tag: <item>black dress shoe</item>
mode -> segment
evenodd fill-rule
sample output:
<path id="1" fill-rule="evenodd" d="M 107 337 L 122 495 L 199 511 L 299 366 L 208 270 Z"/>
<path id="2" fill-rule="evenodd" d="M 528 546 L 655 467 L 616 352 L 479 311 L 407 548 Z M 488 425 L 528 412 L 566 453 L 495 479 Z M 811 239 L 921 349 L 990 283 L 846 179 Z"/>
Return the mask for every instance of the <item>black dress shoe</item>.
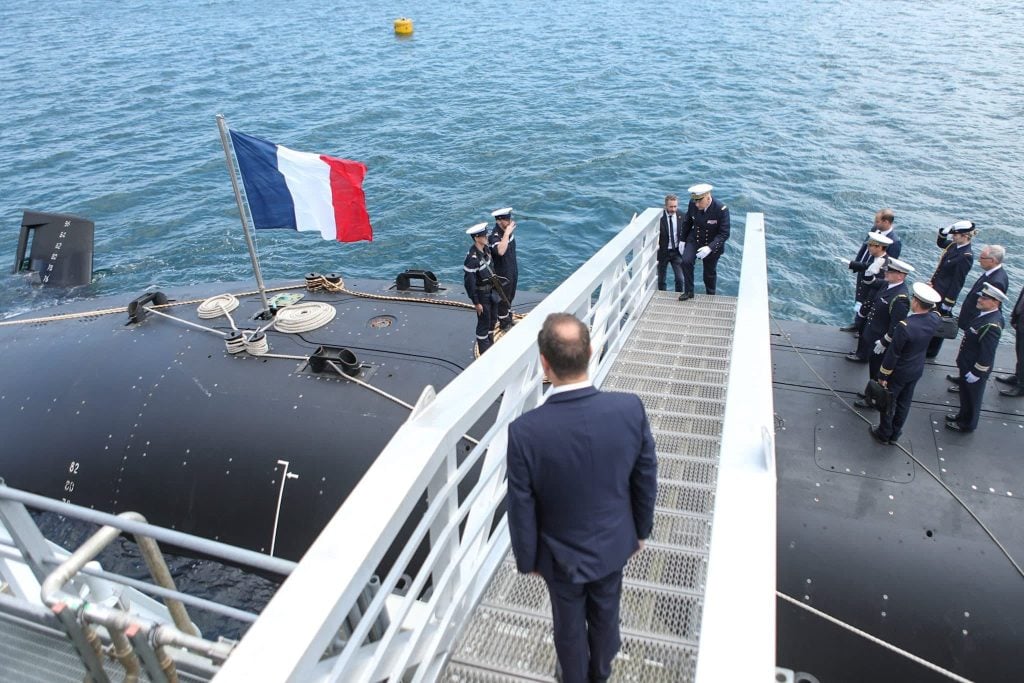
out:
<path id="1" fill-rule="evenodd" d="M 960 379 L 958 375 L 954 375 L 948 374 L 945 377 L 947 381 L 954 382 L 958 382 Z"/>
<path id="2" fill-rule="evenodd" d="M 995 381 L 1008 385 L 1015 386 L 1018 384 L 1016 375 L 1009 375 L 1007 376 L 996 376 Z"/>
<path id="3" fill-rule="evenodd" d="M 876 407 L 862 400 L 856 400 L 853 405 L 856 407 L 861 408 L 873 409 Z"/>
<path id="4" fill-rule="evenodd" d="M 959 414 L 947 414 L 944 418 L 947 423 L 953 423 L 957 422 L 959 418 Z"/>
<path id="5" fill-rule="evenodd" d="M 856 324 L 852 324 L 848 325 L 842 326 L 838 330 L 845 332 L 852 332 L 857 330 L 857 328 Z"/>
<path id="6" fill-rule="evenodd" d="M 944 425 L 948 430 L 960 433 L 968 433 L 972 431 L 963 427 L 957 422 L 948 422 Z"/>
<path id="7" fill-rule="evenodd" d="M 1024 396 L 1024 388 L 1018 386 L 1007 389 L 1000 389 L 1000 394 L 1004 396 L 1011 397 L 1017 397 Z"/>
<path id="8" fill-rule="evenodd" d="M 867 362 L 867 358 L 862 358 L 855 353 L 851 353 L 844 356 L 845 359 L 852 362 L 863 363 Z"/>
<path id="9" fill-rule="evenodd" d="M 960 389 L 959 385 L 955 385 L 947 387 L 947 391 L 950 393 L 956 393 L 956 394 L 960 393 Z"/>
<path id="10" fill-rule="evenodd" d="M 890 441 L 882 436 L 878 430 L 878 427 L 870 426 L 869 431 L 872 437 L 879 443 L 885 445 L 889 445 Z"/>
<path id="11" fill-rule="evenodd" d="M 695 296 L 692 292 L 685 292 L 679 295 L 678 299 L 679 301 L 683 301 L 691 299 Z"/>

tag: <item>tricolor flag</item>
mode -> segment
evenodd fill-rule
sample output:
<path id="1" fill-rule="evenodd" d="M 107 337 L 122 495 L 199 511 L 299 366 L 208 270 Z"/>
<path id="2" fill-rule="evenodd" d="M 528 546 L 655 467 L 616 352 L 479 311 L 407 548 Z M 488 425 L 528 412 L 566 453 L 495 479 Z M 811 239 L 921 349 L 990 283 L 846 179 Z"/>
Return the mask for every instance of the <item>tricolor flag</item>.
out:
<path id="1" fill-rule="evenodd" d="M 324 239 L 345 242 L 372 240 L 372 230 L 366 208 L 362 182 L 368 169 L 360 162 L 292 150 L 284 146 L 231 130 L 230 135 L 254 225 L 258 229 L 282 228 L 319 232 Z"/>

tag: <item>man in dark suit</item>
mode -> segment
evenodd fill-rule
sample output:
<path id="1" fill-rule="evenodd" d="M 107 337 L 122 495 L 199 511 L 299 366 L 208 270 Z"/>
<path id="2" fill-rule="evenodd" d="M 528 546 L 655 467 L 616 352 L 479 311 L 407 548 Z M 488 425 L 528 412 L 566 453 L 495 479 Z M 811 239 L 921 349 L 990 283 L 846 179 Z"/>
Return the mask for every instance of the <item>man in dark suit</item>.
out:
<path id="1" fill-rule="evenodd" d="M 725 243 L 730 235 L 730 220 L 728 206 L 710 196 L 714 187 L 709 184 L 699 184 L 689 188 L 690 200 L 680 233 L 683 246 L 681 263 L 684 277 L 684 290 L 678 300 L 686 300 L 694 297 L 694 268 L 696 260 L 702 260 L 703 279 L 707 295 L 716 294 L 717 278 L 717 263 L 725 248 Z"/>
<path id="2" fill-rule="evenodd" d="M 956 360 L 959 373 L 959 391 L 961 402 L 959 412 L 946 416 L 946 429 L 958 432 L 971 432 L 977 428 L 985 386 L 992 367 L 1004 323 L 1000 307 L 1007 299 L 1004 291 L 986 282 L 977 298 L 976 314 L 964 333 L 959 352 Z"/>
<path id="3" fill-rule="evenodd" d="M 942 298 L 937 311 L 944 317 L 951 317 L 953 308 L 973 264 L 973 252 L 971 246 L 971 241 L 976 232 L 974 222 L 963 220 L 939 229 L 936 245 L 944 251 L 929 283 Z M 932 358 L 937 357 L 943 342 L 943 337 L 936 337 L 930 344 L 925 357 Z"/>
<path id="4" fill-rule="evenodd" d="M 999 391 L 1001 395 L 1009 397 L 1017 397 L 1024 396 L 1024 288 L 1022 288 L 1010 317 L 1010 324 L 1015 334 L 1016 369 L 1014 375 L 1000 376 L 996 377 L 996 381 L 1008 385 L 1008 387 Z"/>
<path id="5" fill-rule="evenodd" d="M 886 254 L 893 258 L 899 258 L 901 251 L 901 241 L 893 227 L 894 219 L 894 211 L 889 208 L 883 208 L 876 212 L 872 229 L 853 260 L 849 262 L 849 267 L 857 273 L 855 297 L 855 315 L 860 312 L 859 307 L 871 299 L 865 299 L 862 290 L 862 283 L 863 273 L 870 265 L 874 259 L 869 247 L 872 235 L 880 235 L 891 241 L 886 248 Z M 860 331 L 861 327 L 855 317 L 854 322 L 841 328 L 841 331 Z"/>
<path id="6" fill-rule="evenodd" d="M 974 324 L 974 320 L 978 313 L 978 300 L 985 285 L 990 284 L 996 287 L 1005 294 L 1008 290 L 1008 275 L 1002 264 L 1005 254 L 1005 248 L 999 245 L 990 245 L 983 248 L 978 257 L 978 262 L 984 271 L 974 284 L 964 299 L 958 317 L 957 326 L 965 335 L 970 327 Z M 960 377 L 956 375 L 946 375 L 947 379 L 955 385 L 949 390 L 953 393 L 958 393 L 960 386 Z"/>
<path id="7" fill-rule="evenodd" d="M 909 413 L 916 385 L 923 373 L 926 349 L 940 322 L 939 317 L 932 311 L 942 298 L 932 287 L 919 282 L 914 284 L 910 315 L 896 326 L 892 342 L 888 347 L 879 370 L 878 382 L 891 393 L 888 408 L 881 416 L 879 425 L 868 428 L 872 437 L 881 444 L 896 444 Z"/>
<path id="8" fill-rule="evenodd" d="M 643 405 L 636 395 L 598 391 L 588 382 L 587 371 L 591 352 L 589 330 L 570 314 L 552 314 L 546 319 L 538 336 L 541 365 L 553 385 L 544 404 L 513 421 L 508 427 L 508 517 L 513 552 L 520 572 L 541 574 L 547 584 L 552 604 L 555 648 L 565 683 L 603 681 L 610 677 L 612 660 L 620 647 L 619 614 L 623 567 L 652 531 L 657 482 L 655 447 Z"/>
<path id="9" fill-rule="evenodd" d="M 848 360 L 859 362 L 869 361 L 869 379 L 876 379 L 887 347 L 892 343 L 896 326 L 909 315 L 910 307 L 909 291 L 905 282 L 907 275 L 915 271 L 912 265 L 899 259 L 892 258 L 887 260 L 882 274 L 888 286 L 879 292 L 869 307 L 868 317 L 856 351 L 846 356 Z M 859 401 L 854 403 L 859 407 L 872 407 Z"/>
<path id="10" fill-rule="evenodd" d="M 670 264 L 674 275 L 674 286 L 676 292 L 683 292 L 683 274 L 681 266 L 682 258 L 679 248 L 679 229 L 685 216 L 678 210 L 678 197 L 674 194 L 669 194 L 665 196 L 664 210 L 659 223 L 659 241 L 657 255 L 657 287 L 659 291 L 665 291 L 667 284 L 667 269 Z"/>

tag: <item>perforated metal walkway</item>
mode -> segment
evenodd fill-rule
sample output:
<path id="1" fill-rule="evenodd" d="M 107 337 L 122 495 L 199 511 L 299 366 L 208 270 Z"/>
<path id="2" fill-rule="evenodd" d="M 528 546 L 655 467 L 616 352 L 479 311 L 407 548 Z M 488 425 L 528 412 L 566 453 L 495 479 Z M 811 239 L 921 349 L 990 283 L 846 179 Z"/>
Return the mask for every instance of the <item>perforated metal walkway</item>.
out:
<path id="1" fill-rule="evenodd" d="M 693 680 L 697 660 L 725 400 L 736 307 L 736 298 L 700 295 L 688 302 L 679 302 L 675 293 L 655 292 L 601 388 L 637 393 L 645 404 L 657 446 L 659 477 L 654 529 L 646 547 L 626 566 L 621 611 L 623 646 L 613 665 L 613 681 L 673 683 Z M 554 681 L 555 659 L 548 593 L 541 578 L 518 574 L 511 554 L 499 568 L 455 648 L 442 680 L 452 683 L 495 683 L 511 681 Z"/>

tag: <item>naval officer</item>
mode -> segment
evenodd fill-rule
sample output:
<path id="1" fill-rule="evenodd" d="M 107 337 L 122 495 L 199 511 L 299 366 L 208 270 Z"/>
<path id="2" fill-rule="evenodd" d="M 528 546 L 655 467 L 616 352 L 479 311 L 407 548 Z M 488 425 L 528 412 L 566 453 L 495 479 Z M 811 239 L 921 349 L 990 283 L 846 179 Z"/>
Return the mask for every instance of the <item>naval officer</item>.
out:
<path id="1" fill-rule="evenodd" d="M 497 319 L 500 329 L 507 330 L 513 325 L 511 305 L 515 296 L 518 278 L 517 256 L 514 232 L 517 224 L 512 218 L 513 209 L 509 206 L 491 212 L 496 224 L 488 238 L 495 273 L 499 276 L 505 297 L 500 297 L 497 306 Z"/>
<path id="2" fill-rule="evenodd" d="M 467 294 L 473 304 L 477 314 L 476 337 L 476 344 L 479 354 L 483 354 L 493 343 L 493 330 L 499 298 L 493 287 L 494 271 L 488 241 L 487 228 L 489 224 L 485 222 L 474 225 L 465 231 L 474 241 L 464 261 L 464 285 Z"/>
<path id="3" fill-rule="evenodd" d="M 895 218 L 893 210 L 889 208 L 883 208 L 876 212 L 872 229 L 853 260 L 849 262 L 849 267 L 857 273 L 855 296 L 855 317 L 865 300 L 861 296 L 861 280 L 863 272 L 875 258 L 870 252 L 871 235 L 876 234 L 888 238 L 890 242 L 886 249 L 886 255 L 895 258 L 899 258 L 901 251 L 901 241 L 893 226 Z M 856 316 L 852 323 L 839 329 L 846 332 L 861 331 Z M 864 264 L 855 268 L 854 263 Z"/>
<path id="4" fill-rule="evenodd" d="M 1015 335 L 1015 344 L 1016 366 L 1014 375 L 996 376 L 996 381 L 1008 385 L 1005 389 L 1000 390 L 1001 395 L 1009 397 L 1017 397 L 1024 396 L 1024 288 L 1022 288 L 1011 314 L 1010 323 Z"/>
<path id="5" fill-rule="evenodd" d="M 848 262 L 848 267 L 857 273 L 855 298 L 856 302 L 854 321 L 852 325 L 840 329 L 844 331 L 854 331 L 859 334 L 863 331 L 870 309 L 871 304 L 880 290 L 884 289 L 885 282 L 883 270 L 888 257 L 888 249 L 892 244 L 892 239 L 877 232 L 871 232 L 868 236 L 865 248 L 867 259 L 858 259 Z"/>
<path id="6" fill-rule="evenodd" d="M 971 432 L 977 428 L 985 386 L 992 367 L 1004 323 L 1000 307 L 1008 298 L 1002 290 L 990 283 L 985 283 L 977 299 L 977 313 L 964 331 L 959 352 L 956 360 L 959 376 L 960 409 L 957 413 L 946 416 L 946 429 L 958 432 Z"/>
<path id="7" fill-rule="evenodd" d="M 893 340 L 897 325 L 906 318 L 910 310 L 910 300 L 908 288 L 905 282 L 907 275 L 914 272 L 914 268 L 908 263 L 899 259 L 889 258 L 882 272 L 887 286 L 880 291 L 872 302 L 864 329 L 860 337 L 857 350 L 845 358 L 859 362 L 869 360 L 869 379 L 876 379 L 886 350 Z M 871 407 L 857 401 L 858 407 Z"/>
<path id="8" fill-rule="evenodd" d="M 979 310 L 977 306 L 979 297 L 985 285 L 990 284 L 996 287 L 1003 292 L 1007 292 L 1009 283 L 1007 272 L 1002 266 L 1002 262 L 1005 256 L 1005 248 L 999 245 L 988 245 L 981 250 L 978 257 L 978 261 L 983 271 L 965 297 L 958 315 L 957 326 L 965 335 L 972 324 Z M 946 375 L 947 380 L 954 383 L 953 394 L 958 391 L 960 384 L 958 375 Z"/>
<path id="9" fill-rule="evenodd" d="M 914 389 L 924 370 L 925 354 L 929 343 L 940 323 L 939 317 L 932 309 L 943 299 L 933 288 L 919 281 L 912 287 L 911 311 L 907 318 L 896 326 L 892 342 L 886 350 L 879 371 L 878 382 L 890 392 L 891 396 L 887 410 L 881 414 L 879 426 L 870 426 L 869 430 L 874 440 L 884 444 L 895 444 L 900 437 L 912 403 Z"/>
<path id="10" fill-rule="evenodd" d="M 711 196 L 713 185 L 704 183 L 689 187 L 690 199 L 680 232 L 682 261 L 681 265 L 684 278 L 684 290 L 679 297 L 681 301 L 694 298 L 694 268 L 696 260 L 702 260 L 703 279 L 706 293 L 713 296 L 716 292 L 717 274 L 717 263 L 725 248 L 725 243 L 730 235 L 730 222 L 728 206 Z"/>
<path id="11" fill-rule="evenodd" d="M 940 229 L 936 242 L 939 248 L 943 249 L 943 253 L 929 284 L 940 294 L 942 298 L 937 311 L 944 317 L 951 317 L 953 308 L 973 263 L 973 253 L 970 242 L 976 233 L 975 224 L 968 220 L 962 220 Z M 933 358 L 937 356 L 943 343 L 943 337 L 936 337 L 929 345 L 926 357 Z"/>
<path id="12" fill-rule="evenodd" d="M 659 239 L 657 255 L 657 289 L 664 292 L 667 288 L 667 268 L 671 265 L 674 278 L 674 288 L 676 292 L 683 293 L 683 285 L 682 256 L 679 248 L 680 242 L 679 231 L 685 217 L 678 209 L 678 197 L 674 194 L 669 194 L 665 196 L 664 209 L 659 224 Z"/>

